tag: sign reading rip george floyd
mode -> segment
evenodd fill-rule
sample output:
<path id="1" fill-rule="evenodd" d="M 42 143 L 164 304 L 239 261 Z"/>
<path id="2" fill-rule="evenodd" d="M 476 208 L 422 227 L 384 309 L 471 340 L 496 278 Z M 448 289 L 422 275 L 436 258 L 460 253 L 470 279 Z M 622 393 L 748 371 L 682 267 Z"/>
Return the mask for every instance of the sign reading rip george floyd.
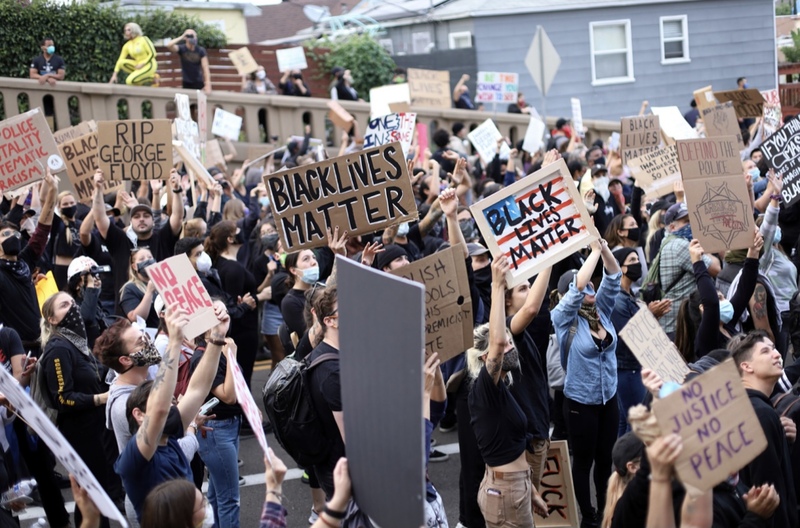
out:
<path id="1" fill-rule="evenodd" d="M 625 117 L 621 119 L 621 135 L 620 139 L 621 155 L 623 163 L 627 165 L 628 161 L 632 158 L 638 157 L 652 151 L 657 150 L 661 141 L 660 132 L 660 123 L 659 116 L 655 115 L 644 115 L 646 116 Z"/>
<path id="2" fill-rule="evenodd" d="M 41 109 L 37 108 L 0 122 L 0 193 L 4 193 L 30 184 L 45 177 L 44 167 L 50 166 L 54 172 L 63 167 L 57 146 Z M 49 159 L 54 158 L 51 165 Z"/>
<path id="3" fill-rule="evenodd" d="M 742 383 L 740 376 L 732 359 L 728 359 L 720 365 L 689 381 L 678 390 L 664 398 L 654 400 L 652 406 L 662 431 L 680 435 L 683 441 L 683 448 L 675 464 L 676 471 L 684 485 L 693 487 L 702 492 L 709 490 L 748 464 L 767 448 L 767 441 L 762 428 Z"/>
<path id="4" fill-rule="evenodd" d="M 372 119 L 368 122 L 367 129 L 364 135 L 364 148 L 369 148 L 384 145 L 397 141 L 402 144 L 404 154 L 408 154 L 412 143 L 415 126 L 416 117 L 416 113 L 393 113 Z"/>
<path id="5" fill-rule="evenodd" d="M 576 186 L 571 183 L 571 176 L 564 160 L 560 159 L 494 194 L 470 207 L 471 211 L 492 255 L 503 254 L 508 260 L 510 268 L 506 278 L 509 288 L 513 288 L 600 237 L 587 210 Z"/>
<path id="6" fill-rule="evenodd" d="M 716 99 L 721 103 L 732 101 L 738 118 L 757 117 L 762 117 L 763 113 L 764 98 L 760 92 L 756 89 L 748 89 L 744 90 L 734 90 L 718 92 L 713 92 Z"/>
<path id="7" fill-rule="evenodd" d="M 790 206 L 800 201 L 800 119 L 794 118 L 789 120 L 768 139 L 761 144 L 761 149 L 770 167 L 782 174 L 784 186 L 781 194 L 785 205 Z"/>
<path id="8" fill-rule="evenodd" d="M 324 246 L 328 243 L 326 229 L 338 227 L 349 236 L 371 233 L 386 227 L 412 220 L 418 216 L 407 166 L 400 142 L 360 151 L 314 164 L 277 172 L 264 176 L 264 181 L 270 195 L 270 205 L 281 235 L 284 249 L 288 252 Z"/>
<path id="9" fill-rule="evenodd" d="M 644 190 L 647 198 L 664 196 L 673 192 L 674 184 L 680 180 L 680 169 L 675 144 L 643 154 L 643 155 L 629 159 L 627 164 L 636 180 L 636 185 Z"/>
<path id="10" fill-rule="evenodd" d="M 105 177 L 114 180 L 152 180 L 168 178 L 172 167 L 172 130 L 170 121 L 166 119 L 148 120 L 102 121 L 98 122 L 98 139 L 99 166 L 103 171 Z"/>
<path id="11" fill-rule="evenodd" d="M 548 507 L 548 518 L 542 518 L 535 514 L 535 526 L 539 528 L 570 528 L 579 525 L 577 505 L 572 478 L 568 444 L 566 440 L 551 442 L 544 465 L 542 477 L 538 491 Z"/>
<path id="12" fill-rule="evenodd" d="M 460 244 L 409 264 L 390 273 L 412 281 L 424 284 L 426 288 L 425 300 L 426 318 L 425 324 L 426 338 L 426 353 L 437 353 L 441 362 L 446 361 L 473 346 L 473 322 L 472 303 L 463 249 Z"/>
<path id="13" fill-rule="evenodd" d="M 59 150 L 66 165 L 67 174 L 76 192 L 76 197 L 80 203 L 91 204 L 94 191 L 93 178 L 95 171 L 98 167 L 97 148 L 98 144 L 97 133 L 93 132 L 63 143 L 59 145 Z M 108 194 L 115 193 L 126 185 L 121 181 L 108 180 L 104 192 Z"/>
<path id="14" fill-rule="evenodd" d="M 665 381 L 672 381 L 681 384 L 690 371 L 678 350 L 661 327 L 658 321 L 646 306 L 643 306 L 628 322 L 619 333 L 625 343 L 630 349 L 644 368 L 650 368 Z"/>
<path id="15" fill-rule="evenodd" d="M 450 74 L 448 70 L 443 71 L 408 68 L 407 74 L 410 97 L 410 104 L 415 107 L 426 107 L 445 108 L 450 109 L 452 106 L 452 94 L 450 86 Z"/>

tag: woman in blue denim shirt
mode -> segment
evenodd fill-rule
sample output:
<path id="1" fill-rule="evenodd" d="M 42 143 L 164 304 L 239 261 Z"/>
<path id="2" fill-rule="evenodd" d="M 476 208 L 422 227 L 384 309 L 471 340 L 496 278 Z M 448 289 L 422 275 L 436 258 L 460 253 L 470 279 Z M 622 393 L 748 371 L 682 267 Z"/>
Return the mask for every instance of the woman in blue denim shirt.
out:
<path id="1" fill-rule="evenodd" d="M 611 453 L 617 436 L 619 413 L 616 395 L 617 389 L 616 333 L 611 320 L 614 303 L 620 289 L 621 270 L 604 239 L 592 244 L 591 253 L 579 271 L 569 271 L 562 276 L 558 285 L 558 303 L 552 312 L 552 319 L 559 342 L 562 346 L 562 364 L 566 371 L 565 388 L 565 411 L 569 432 L 569 441 L 574 457 L 572 471 L 577 502 L 581 510 L 582 528 L 595 528 L 599 523 L 597 511 L 603 511 L 605 503 L 606 485 L 612 469 Z M 596 294 L 590 280 L 593 272 L 602 257 L 604 268 L 603 277 Z M 592 507 L 589 477 L 594 465 L 597 510 Z M 569 350 L 564 349 L 573 332 Z"/>

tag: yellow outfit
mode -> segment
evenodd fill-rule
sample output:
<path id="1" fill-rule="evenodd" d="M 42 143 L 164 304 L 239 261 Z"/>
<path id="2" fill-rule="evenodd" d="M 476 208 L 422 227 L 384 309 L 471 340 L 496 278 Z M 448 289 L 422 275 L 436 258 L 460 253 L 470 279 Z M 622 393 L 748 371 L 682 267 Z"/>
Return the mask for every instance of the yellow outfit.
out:
<path id="1" fill-rule="evenodd" d="M 115 67 L 115 73 L 121 70 L 127 72 L 126 85 L 142 85 L 151 84 L 154 80 L 157 69 L 156 50 L 149 38 L 145 36 L 138 36 L 131 39 L 125 43 Z M 135 68 L 142 63 L 144 65 L 139 69 Z"/>

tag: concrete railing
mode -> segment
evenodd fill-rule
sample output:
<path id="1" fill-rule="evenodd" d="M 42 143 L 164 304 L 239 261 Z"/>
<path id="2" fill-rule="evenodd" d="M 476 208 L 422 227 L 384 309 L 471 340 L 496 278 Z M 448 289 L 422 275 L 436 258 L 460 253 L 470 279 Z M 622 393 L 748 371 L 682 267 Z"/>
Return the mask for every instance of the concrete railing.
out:
<path id="1" fill-rule="evenodd" d="M 80 121 L 155 118 L 175 118 L 174 93 L 187 93 L 195 103 L 195 91 L 169 88 L 134 87 L 93 83 L 59 82 L 56 86 L 40 85 L 36 80 L 0 77 L 0 91 L 4 119 L 19 114 L 21 103 L 26 100 L 29 108 L 40 106 L 52 111 L 55 130 L 66 128 Z M 282 142 L 291 135 L 301 134 L 305 123 L 310 125 L 312 137 L 325 138 L 329 146 L 338 147 L 340 136 L 328 119 L 327 99 L 273 96 L 216 91 L 208 96 L 208 129 L 210 133 L 214 110 L 218 107 L 244 117 L 243 130 L 237 150 L 237 160 L 242 161 L 251 151 L 246 147 L 273 142 Z M 450 130 L 453 123 L 462 122 L 470 130 L 491 116 L 501 133 L 515 141 L 523 139 L 529 120 L 527 115 L 470 111 L 454 109 L 413 108 L 417 113 L 417 121 L 429 125 L 429 138 L 438 127 Z M 612 131 L 619 130 L 619 122 L 584 120 L 584 124 L 588 129 L 587 144 L 599 138 L 607 140 Z M 363 129 L 369 117 L 369 103 L 343 102 L 342 106 L 354 116 Z M 127 116 L 119 115 L 120 102 L 127 103 Z M 552 126 L 556 118 L 548 118 L 548 124 Z"/>

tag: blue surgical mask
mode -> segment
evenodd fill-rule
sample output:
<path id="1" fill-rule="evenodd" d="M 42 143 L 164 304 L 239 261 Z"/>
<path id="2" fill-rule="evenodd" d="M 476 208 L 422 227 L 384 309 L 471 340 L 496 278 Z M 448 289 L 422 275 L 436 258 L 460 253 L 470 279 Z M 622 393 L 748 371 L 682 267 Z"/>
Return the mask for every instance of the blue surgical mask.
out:
<path id="1" fill-rule="evenodd" d="M 48 46 L 47 48 L 47 52 L 50 56 L 51 55 L 55 53 L 55 46 Z"/>
<path id="2" fill-rule="evenodd" d="M 781 242 L 782 236 L 782 231 L 780 227 L 781 226 L 777 226 L 774 235 L 773 240 L 773 244 L 777 244 Z"/>
<path id="3" fill-rule="evenodd" d="M 409 231 L 409 223 L 407 222 L 403 222 L 405 223 L 401 223 L 398 227 L 397 236 L 404 237 L 408 235 Z"/>
<path id="4" fill-rule="evenodd" d="M 311 285 L 315 284 L 319 279 L 319 266 L 314 266 L 304 270 L 301 279 L 304 283 Z"/>
<path id="5" fill-rule="evenodd" d="M 734 313 L 734 309 L 731 302 L 728 300 L 722 300 L 719 302 L 720 310 L 720 318 L 723 323 L 727 324 L 732 320 Z"/>
<path id="6" fill-rule="evenodd" d="M 259 198 L 259 202 L 262 208 L 268 208 L 270 203 L 269 199 L 267 196 L 263 196 Z"/>
<path id="7" fill-rule="evenodd" d="M 756 167 L 749 169 L 748 172 L 750 174 L 753 183 L 757 182 L 761 178 L 761 174 L 760 170 Z"/>

